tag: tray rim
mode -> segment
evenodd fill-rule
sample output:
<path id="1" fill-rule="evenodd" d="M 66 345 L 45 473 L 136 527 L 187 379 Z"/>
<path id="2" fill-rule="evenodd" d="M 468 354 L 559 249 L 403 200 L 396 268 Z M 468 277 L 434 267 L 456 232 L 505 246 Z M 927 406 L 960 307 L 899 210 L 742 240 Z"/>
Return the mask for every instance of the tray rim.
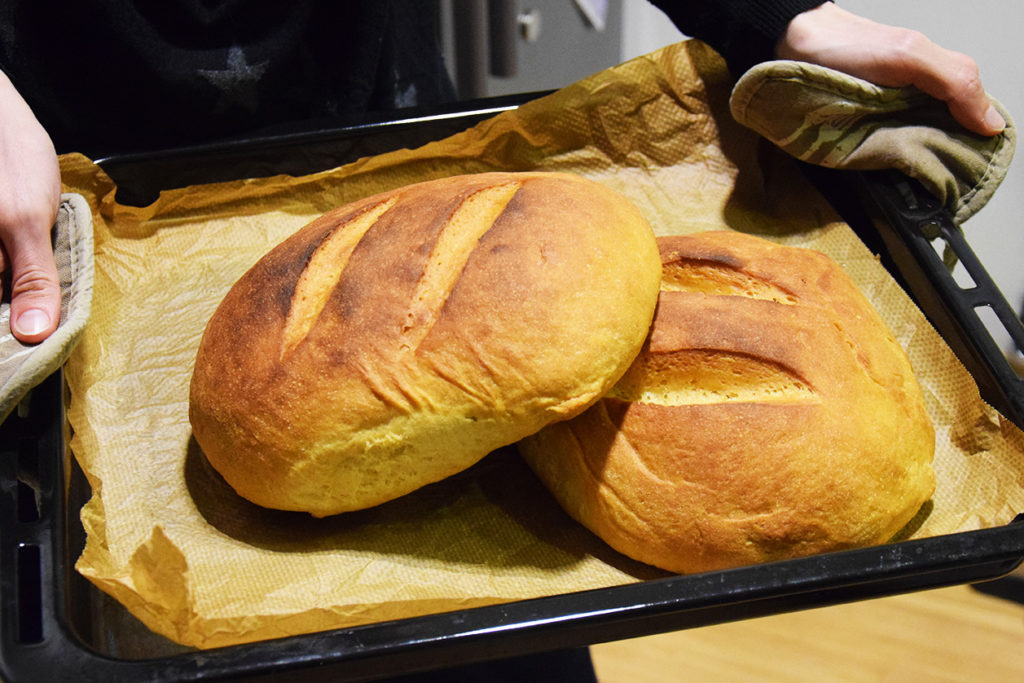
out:
<path id="1" fill-rule="evenodd" d="M 529 599 L 206 650 L 195 650 L 149 659 L 119 659 L 99 653 L 80 637 L 72 622 L 67 577 L 73 570 L 68 544 L 65 457 L 40 462 L 40 519 L 31 522 L 4 525 L 0 562 L 10 568 L 10 548 L 38 547 L 42 569 L 43 636 L 34 642 L 18 643 L 18 615 L 6 608 L 0 614 L 0 671 L 6 680 L 73 677 L 85 681 L 168 681 L 197 678 L 216 680 L 251 676 L 287 678 L 299 671 L 330 675 L 330 680 L 353 681 L 444 668 L 452 662 L 469 663 L 554 650 L 946 586 L 999 578 L 1024 563 L 1024 514 L 1006 525 L 721 571 L 650 579 L 617 586 Z M 62 411 L 63 375 L 57 372 L 33 392 L 33 407 Z M 41 441 L 44 448 L 65 447 L 63 432 L 51 423 Z M 0 576 L 6 606 L 14 583 L 6 570 Z M 0 496 L 0 513 L 10 513 L 10 495 Z"/>

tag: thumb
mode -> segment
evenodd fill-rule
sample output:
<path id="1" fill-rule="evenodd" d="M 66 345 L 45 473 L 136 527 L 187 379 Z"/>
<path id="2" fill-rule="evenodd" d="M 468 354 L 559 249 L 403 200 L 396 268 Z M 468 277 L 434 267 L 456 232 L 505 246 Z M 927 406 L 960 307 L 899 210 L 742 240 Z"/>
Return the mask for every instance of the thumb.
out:
<path id="1" fill-rule="evenodd" d="M 61 302 L 60 282 L 49 237 L 49 230 L 43 231 L 33 230 L 23 232 L 7 246 L 8 265 L 11 271 L 11 329 L 15 337 L 25 343 L 39 343 L 55 331 L 59 323 Z"/>

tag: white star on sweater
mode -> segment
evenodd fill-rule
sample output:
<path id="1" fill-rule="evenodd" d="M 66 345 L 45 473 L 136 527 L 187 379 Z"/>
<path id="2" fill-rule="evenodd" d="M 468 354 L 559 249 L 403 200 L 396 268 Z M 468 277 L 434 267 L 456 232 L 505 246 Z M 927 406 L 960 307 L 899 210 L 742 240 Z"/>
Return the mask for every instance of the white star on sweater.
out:
<path id="1" fill-rule="evenodd" d="M 255 64 L 248 64 L 243 49 L 233 45 L 228 51 L 227 60 L 227 68 L 214 70 L 199 69 L 198 74 L 208 81 L 222 93 L 215 108 L 218 113 L 225 111 L 234 104 L 250 111 L 255 111 L 258 106 L 258 84 L 268 66 L 268 61 Z"/>

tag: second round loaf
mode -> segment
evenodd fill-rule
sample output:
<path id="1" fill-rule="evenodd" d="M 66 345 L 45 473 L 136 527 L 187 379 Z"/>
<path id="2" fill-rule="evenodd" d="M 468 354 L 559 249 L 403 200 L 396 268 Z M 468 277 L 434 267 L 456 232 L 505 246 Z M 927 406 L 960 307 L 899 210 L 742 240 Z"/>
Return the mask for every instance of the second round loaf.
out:
<path id="1" fill-rule="evenodd" d="M 838 264 L 821 253 L 730 231 L 659 238 L 664 272 L 663 290 L 649 339 L 634 364 L 602 400 L 573 420 L 551 425 L 520 443 L 522 454 L 567 512 L 619 551 L 642 562 L 680 573 L 707 571 L 882 543 L 907 524 L 934 490 L 934 434 L 921 391 L 906 354 L 872 306 Z"/>

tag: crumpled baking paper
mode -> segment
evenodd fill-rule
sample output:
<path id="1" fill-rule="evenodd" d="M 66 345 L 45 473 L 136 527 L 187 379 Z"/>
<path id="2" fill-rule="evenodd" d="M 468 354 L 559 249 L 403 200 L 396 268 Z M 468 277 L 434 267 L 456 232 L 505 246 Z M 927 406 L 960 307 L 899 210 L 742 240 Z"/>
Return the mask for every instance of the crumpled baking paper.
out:
<path id="1" fill-rule="evenodd" d="M 438 142 L 363 160 L 341 168 L 301 178 L 280 176 L 170 190 L 145 209 L 116 204 L 112 181 L 80 155 L 62 158 L 64 183 L 90 200 L 95 216 L 95 291 L 92 321 L 67 366 L 73 451 L 94 492 L 81 514 L 88 540 L 76 568 L 153 630 L 181 644 L 204 648 L 626 583 L 664 574 L 617 554 L 563 514 L 510 448 L 499 450 L 462 474 L 375 508 L 324 519 L 257 508 L 236 496 L 210 468 L 191 435 L 187 414 L 188 388 L 195 351 L 207 320 L 230 285 L 272 246 L 328 209 L 372 193 L 426 179 L 478 171 L 542 169 L 580 173 L 630 196 L 661 235 L 730 228 L 825 251 L 843 266 L 871 299 L 907 350 L 922 383 L 937 432 L 937 492 L 905 535 L 919 537 L 1004 524 L 1024 508 L 1024 439 L 1019 431 L 980 400 L 973 381 L 900 288 L 784 155 L 732 120 L 728 109 L 730 82 L 721 59 L 692 40 L 626 63 Z"/>

